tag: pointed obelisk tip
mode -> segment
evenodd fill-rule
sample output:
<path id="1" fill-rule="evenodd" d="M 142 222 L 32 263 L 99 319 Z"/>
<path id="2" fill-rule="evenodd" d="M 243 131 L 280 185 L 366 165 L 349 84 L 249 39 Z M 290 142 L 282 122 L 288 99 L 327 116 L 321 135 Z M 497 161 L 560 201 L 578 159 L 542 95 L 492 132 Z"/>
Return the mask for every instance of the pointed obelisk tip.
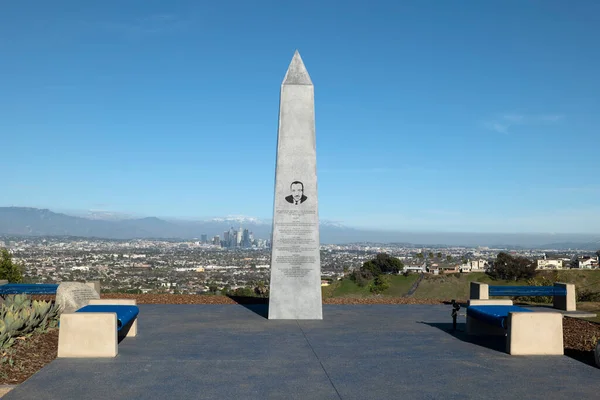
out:
<path id="1" fill-rule="evenodd" d="M 312 81 L 304 64 L 298 50 L 296 50 L 289 66 L 282 85 L 312 85 Z"/>

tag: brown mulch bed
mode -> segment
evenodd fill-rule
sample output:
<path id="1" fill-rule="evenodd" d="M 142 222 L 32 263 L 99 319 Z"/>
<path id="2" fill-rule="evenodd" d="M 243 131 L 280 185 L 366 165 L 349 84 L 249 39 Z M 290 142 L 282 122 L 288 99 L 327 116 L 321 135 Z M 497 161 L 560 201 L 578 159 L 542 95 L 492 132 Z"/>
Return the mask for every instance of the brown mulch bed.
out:
<path id="1" fill-rule="evenodd" d="M 347 304 L 351 305 L 362 304 L 442 304 L 443 300 L 425 299 L 405 298 L 393 297 L 378 296 L 374 297 L 359 298 L 347 297 L 327 298 L 323 300 L 323 304 Z"/>
<path id="2" fill-rule="evenodd" d="M 162 294 L 131 294 L 109 293 L 103 293 L 102 298 L 136 299 L 138 304 L 264 304 L 268 303 L 268 299 L 255 297 L 234 297 L 207 295 L 184 295 Z M 346 297 L 336 298 L 327 298 L 323 300 L 323 304 L 441 304 L 442 300 L 437 300 L 406 298 L 397 298 L 381 296 L 373 296 L 375 297 L 361 298 Z"/>
<path id="3" fill-rule="evenodd" d="M 108 299 L 136 299 L 137 304 L 236 304 L 236 302 L 230 298 L 225 296 L 209 295 L 195 295 L 155 294 L 133 294 L 111 293 L 102 293 L 101 297 Z"/>
<path id="4" fill-rule="evenodd" d="M 14 361 L 11 367 L 8 362 L 0 363 L 0 384 L 19 384 L 28 378 L 48 363 L 56 358 L 58 342 L 58 330 L 54 329 L 44 334 L 36 334 L 24 340 L 18 340 L 12 349 L 12 357 Z M 600 324 L 569 317 L 565 317 L 563 323 L 565 354 L 566 355 L 591 365 L 595 365 L 594 358 L 595 343 L 600 339 Z M 134 294 L 104 293 L 101 298 L 121 298 L 136 299 L 138 304 L 265 304 L 269 300 L 264 298 L 240 297 L 230 298 L 225 296 L 203 295 L 142 294 Z M 442 304 L 441 300 L 434 300 L 407 298 L 395 298 L 379 296 L 364 298 L 330 298 L 324 299 L 323 304 Z M 54 296 L 34 296 L 38 299 L 54 300 Z"/>
<path id="5" fill-rule="evenodd" d="M 596 343 L 600 340 L 600 324 L 575 318 L 565 317 L 563 320 L 563 330 L 565 354 L 566 355 L 590 365 L 595 366 L 594 351 L 596 347 Z"/>
<path id="6" fill-rule="evenodd" d="M 45 365 L 54 360 L 57 356 L 58 340 L 58 329 L 52 329 L 45 333 L 37 333 L 28 338 L 22 340 L 17 339 L 15 344 L 7 351 L 5 349 L 5 357 L 10 357 L 13 361 L 12 365 L 7 361 L 0 363 L 0 384 L 17 384 L 22 382 L 39 370 Z"/>

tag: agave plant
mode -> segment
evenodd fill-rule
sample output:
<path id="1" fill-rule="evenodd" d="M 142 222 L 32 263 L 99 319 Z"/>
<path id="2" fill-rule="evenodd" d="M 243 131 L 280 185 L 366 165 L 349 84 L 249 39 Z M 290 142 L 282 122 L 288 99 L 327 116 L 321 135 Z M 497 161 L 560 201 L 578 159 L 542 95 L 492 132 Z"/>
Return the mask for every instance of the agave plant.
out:
<path id="1" fill-rule="evenodd" d="M 41 321 L 41 319 L 36 313 L 34 309 L 30 308 L 21 308 L 18 313 L 18 319 L 23 322 L 23 326 L 19 330 L 19 335 L 30 335 L 38 326 Z"/>
<path id="2" fill-rule="evenodd" d="M 23 336 L 30 336 L 34 331 L 45 332 L 49 327 L 53 328 L 57 326 L 58 322 L 58 316 L 60 312 L 58 305 L 43 301 L 31 301 L 29 297 L 25 295 L 10 295 L 0 308 L 0 348 L 8 348 L 13 344 L 16 337 Z"/>
<path id="3" fill-rule="evenodd" d="M 57 304 L 53 304 L 48 302 L 39 302 L 42 304 L 38 306 L 40 308 L 39 313 L 41 319 L 36 330 L 41 332 L 45 332 L 49 328 L 56 328 L 58 324 L 58 316 L 60 312 L 60 308 Z"/>
<path id="4" fill-rule="evenodd" d="M 14 342 L 15 338 L 14 337 L 16 332 L 11 331 L 7 326 L 4 321 L 5 320 L 0 320 L 0 347 L 4 349 L 11 347 Z"/>
<path id="5" fill-rule="evenodd" d="M 21 318 L 18 312 L 13 312 L 10 310 L 8 310 L 5 315 L 3 321 L 6 326 L 6 330 L 13 332 L 20 332 L 24 325 L 25 325 L 26 321 Z"/>
<path id="6" fill-rule="evenodd" d="M 48 312 L 47 317 L 46 317 L 49 322 L 49 326 L 50 328 L 54 328 L 58 327 L 59 318 L 61 310 L 59 305 L 57 304 L 53 304 Z"/>
<path id="7" fill-rule="evenodd" d="M 35 310 L 38 315 L 43 316 L 44 316 L 49 312 L 52 305 L 51 303 L 45 301 L 41 301 L 35 300 L 32 304 L 32 308 Z"/>
<path id="8" fill-rule="evenodd" d="M 10 295 L 6 297 L 3 304 L 7 307 L 11 307 L 11 306 L 15 309 L 28 308 L 31 306 L 31 302 L 30 298 L 26 295 L 22 294 L 17 294 L 19 295 Z"/>

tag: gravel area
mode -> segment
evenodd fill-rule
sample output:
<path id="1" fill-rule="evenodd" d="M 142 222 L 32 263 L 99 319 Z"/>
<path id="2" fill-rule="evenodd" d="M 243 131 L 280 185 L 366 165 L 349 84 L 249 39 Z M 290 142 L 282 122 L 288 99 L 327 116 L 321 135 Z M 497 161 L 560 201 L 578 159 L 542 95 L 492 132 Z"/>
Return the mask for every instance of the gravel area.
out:
<path id="1" fill-rule="evenodd" d="M 563 331 L 565 354 L 566 355 L 592 366 L 596 366 L 594 352 L 596 345 L 600 339 L 600 324 L 575 318 L 565 317 L 563 320 Z"/>
<path id="2" fill-rule="evenodd" d="M 138 304 L 264 304 L 268 303 L 268 299 L 264 298 L 250 297 L 232 297 L 209 295 L 184 295 L 162 294 L 135 294 L 103 293 L 102 298 L 136 299 Z M 363 298 L 348 297 L 328 298 L 323 300 L 323 304 L 442 304 L 442 300 L 435 300 L 378 296 Z"/>
<path id="3" fill-rule="evenodd" d="M 583 351 L 594 351 L 596 344 L 600 339 L 600 324 L 575 318 L 565 317 L 563 321 L 564 345 L 565 349 L 573 349 Z"/>
<path id="4" fill-rule="evenodd" d="M 58 329 L 53 329 L 45 333 L 41 333 L 35 334 L 28 338 L 18 339 L 14 345 L 9 349 L 3 351 L 2 357 L 8 357 L 0 365 L 0 384 L 17 384 L 22 382 L 39 370 L 45 365 L 55 359 L 57 355 L 58 341 Z M 8 360 L 12 359 L 12 365 Z"/>

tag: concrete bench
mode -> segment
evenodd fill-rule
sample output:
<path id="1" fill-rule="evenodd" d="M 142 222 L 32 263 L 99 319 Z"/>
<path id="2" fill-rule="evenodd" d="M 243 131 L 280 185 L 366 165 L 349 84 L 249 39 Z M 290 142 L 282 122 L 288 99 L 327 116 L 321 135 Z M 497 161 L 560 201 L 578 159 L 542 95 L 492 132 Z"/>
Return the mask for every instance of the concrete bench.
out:
<path id="1" fill-rule="evenodd" d="M 139 311 L 135 300 L 117 299 L 99 299 L 97 300 L 90 300 L 89 304 L 72 313 L 63 313 L 60 317 L 58 349 L 58 357 L 115 357 L 118 353 L 118 347 L 119 339 L 137 336 L 137 318 Z"/>
<path id="2" fill-rule="evenodd" d="M 467 335 L 481 335 L 502 336 L 506 337 L 506 353 L 513 355 L 564 355 L 562 314 L 557 312 L 537 312 L 513 305 L 511 300 L 483 300 L 470 300 L 467 309 Z"/>
<path id="3" fill-rule="evenodd" d="M 490 296 L 553 296 L 553 308 L 568 311 L 576 311 L 576 300 L 575 285 L 566 283 L 554 283 L 554 286 L 504 286 L 498 285 L 496 286 L 478 282 L 470 282 L 470 299 L 488 300 Z"/>

